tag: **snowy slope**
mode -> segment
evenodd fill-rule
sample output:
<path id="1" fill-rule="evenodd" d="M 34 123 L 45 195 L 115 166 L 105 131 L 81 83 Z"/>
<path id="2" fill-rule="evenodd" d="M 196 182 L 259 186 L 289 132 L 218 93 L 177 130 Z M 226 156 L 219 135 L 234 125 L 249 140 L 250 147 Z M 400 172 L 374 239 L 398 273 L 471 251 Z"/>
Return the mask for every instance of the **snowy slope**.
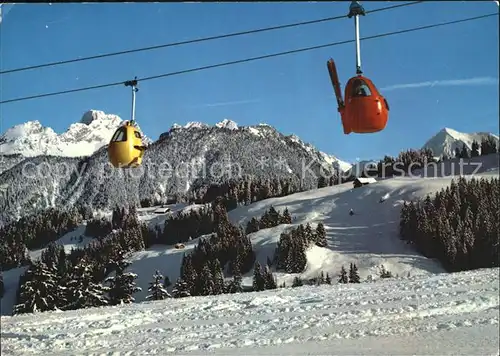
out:
<path id="1" fill-rule="evenodd" d="M 320 151 L 320 153 L 327 162 L 332 165 L 338 169 L 342 172 L 347 172 L 351 169 L 352 165 L 352 164 L 342 160 L 332 155 L 330 155 Z"/>
<path id="2" fill-rule="evenodd" d="M 198 355 L 202 354 L 223 355 L 348 355 L 498 355 L 499 335 L 499 268 L 451 274 L 442 274 L 429 278 L 424 277 L 386 280 L 373 283 L 278 289 L 271 291 L 176 299 L 113 307 L 97 308 L 64 312 L 50 312 L 1 318 L 2 355 L 17 355 L 38 354 L 64 355 L 85 353 L 91 355 Z"/>
<path id="3" fill-rule="evenodd" d="M 496 141 L 498 146 L 499 137 L 491 133 L 484 132 L 468 133 L 464 133 L 448 128 L 444 128 L 425 143 L 422 148 L 431 149 L 435 157 L 441 157 L 444 153 L 449 157 L 453 157 L 456 148 L 462 149 L 464 143 L 470 151 L 474 140 L 480 144 L 483 138 L 492 137 Z"/>
<path id="4" fill-rule="evenodd" d="M 314 229 L 319 221 L 324 224 L 327 233 L 328 247 L 324 248 L 315 246 L 306 251 L 308 263 L 301 277 L 306 278 L 316 277 L 322 271 L 331 275 L 337 275 L 342 265 L 348 267 L 351 262 L 357 263 L 361 279 L 371 278 L 376 279 L 381 266 L 402 277 L 440 273 L 444 271 L 439 263 L 421 256 L 399 239 L 399 227 L 400 209 L 403 202 L 431 194 L 449 185 L 453 177 L 449 175 L 442 178 L 423 179 L 419 177 L 387 179 L 365 187 L 354 189 L 350 183 L 303 192 L 279 198 L 268 199 L 235 209 L 229 212 L 229 218 L 233 223 L 244 226 L 253 217 L 259 217 L 272 206 L 279 210 L 288 209 L 294 219 L 293 224 L 264 229 L 249 235 L 260 262 L 264 266 L 268 257 L 272 257 L 281 233 L 300 224 L 310 223 Z M 173 282 L 178 278 L 183 254 L 191 251 L 199 240 L 194 239 L 181 250 L 169 246 L 157 245 L 146 251 L 134 253 L 129 259 L 132 263 L 128 270 L 138 274 L 138 285 L 144 289 L 135 295 L 137 301 L 145 300 L 147 286 L 157 268 Z M 498 160 L 480 157 L 485 163 L 477 177 L 498 177 Z M 291 285 L 295 274 L 277 272 L 275 275 L 279 284 L 284 283 Z M 157 215 L 142 212 L 142 221 L 151 221 L 151 225 L 163 222 Z M 243 278 L 243 285 L 252 285 L 252 271 Z M 347 215 L 351 208 L 356 212 L 354 216 Z M 382 197 L 384 202 L 379 202 Z"/>
<path id="5" fill-rule="evenodd" d="M 250 235 L 258 260 L 264 265 L 268 257 L 272 257 L 281 232 L 299 224 L 311 223 L 313 229 L 319 221 L 326 227 L 328 248 L 313 247 L 307 251 L 308 264 L 301 276 L 305 278 L 314 278 L 322 271 L 331 275 L 337 275 L 342 265 L 347 267 L 352 261 L 358 265 L 360 277 L 364 280 L 370 275 L 376 280 L 381 265 L 400 277 L 427 275 L 444 272 L 439 264 L 420 255 L 407 245 L 400 241 L 398 236 L 400 209 L 403 202 L 433 193 L 449 185 L 454 176 L 447 173 L 441 178 L 397 178 L 387 179 L 361 188 L 353 189 L 350 183 L 303 192 L 284 197 L 264 200 L 229 212 L 229 218 L 233 223 L 245 225 L 252 217 L 259 217 L 272 206 L 279 210 L 288 208 L 294 220 L 292 225 L 282 225 L 269 229 L 264 229 Z M 191 251 L 198 242 L 198 238 L 186 244 L 185 249 L 176 249 L 171 246 L 156 245 L 148 250 L 134 253 L 129 259 L 132 263 L 128 270 L 137 273 L 139 277 L 137 283 L 144 290 L 135 295 L 136 301 L 145 301 L 147 286 L 157 268 L 173 282 L 177 279 L 183 254 Z M 18 269 L 3 272 L 7 297 L 2 298 L 2 315 L 10 315 L 12 310 L 18 278 L 20 273 Z M 482 163 L 481 172 L 475 177 L 498 177 L 498 154 L 474 158 Z M 81 244 L 75 238 L 83 234 L 85 226 L 82 226 L 60 238 L 57 243 L 65 245 L 66 251 L 70 252 L 71 247 L 83 246 L 92 240 L 84 237 Z M 157 224 L 163 224 L 168 215 L 154 213 L 155 208 L 139 209 L 139 218 L 143 221 L 147 221 L 152 228 Z M 277 272 L 276 276 L 279 284 L 284 283 L 290 285 L 295 275 Z M 174 214 L 181 210 L 196 209 L 199 205 L 178 204 L 169 206 Z M 252 285 L 252 271 L 243 278 L 243 284 Z M 30 253 L 31 258 L 38 258 L 41 254 L 41 249 Z M 354 217 L 347 215 L 351 207 L 355 213 Z M 474 173 L 465 168 L 464 174 Z M 461 174 L 458 168 L 454 174 Z M 450 172 L 450 167 L 446 167 L 446 172 Z M 384 202 L 379 202 L 382 197 Z"/>
<path id="6" fill-rule="evenodd" d="M 4 155 L 15 154 L 21 154 L 26 157 L 31 157 L 41 155 L 49 155 L 71 157 L 89 156 L 102 147 L 108 144 L 114 132 L 122 122 L 121 118 L 115 115 L 106 114 L 102 111 L 90 110 L 83 115 L 80 122 L 72 124 L 63 134 L 57 134 L 51 127 L 45 127 L 38 121 L 29 121 L 15 126 L 7 130 L 4 134 L 0 136 L 0 154 Z M 145 141 L 150 142 L 146 137 Z"/>
<path id="7" fill-rule="evenodd" d="M 317 154 L 326 163 L 342 171 L 346 171 L 352 167 L 350 163 L 341 160 L 336 157 L 317 150 L 314 146 L 301 140 L 296 134 L 286 136 L 286 139 L 299 145 L 307 152 L 310 154 Z M 270 125 L 263 123 L 251 126 L 240 126 L 234 121 L 229 119 L 225 119 L 217 123 L 213 127 L 224 128 L 230 130 L 245 130 L 251 132 L 252 134 L 261 138 L 270 138 L 269 131 L 275 130 Z M 160 136 L 160 138 L 173 131 L 185 129 L 189 130 L 192 129 L 203 129 L 210 128 L 210 126 L 201 122 L 189 122 L 183 126 L 176 123 L 172 125 L 170 131 Z"/>

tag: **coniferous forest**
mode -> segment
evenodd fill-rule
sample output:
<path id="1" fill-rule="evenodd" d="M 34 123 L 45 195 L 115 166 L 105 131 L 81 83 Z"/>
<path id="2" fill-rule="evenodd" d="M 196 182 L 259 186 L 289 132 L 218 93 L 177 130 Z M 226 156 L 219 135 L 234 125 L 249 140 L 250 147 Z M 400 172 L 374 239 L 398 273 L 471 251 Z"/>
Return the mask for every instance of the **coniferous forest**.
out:
<path id="1" fill-rule="evenodd" d="M 453 180 L 450 186 L 424 199 L 404 204 L 401 211 L 400 234 L 402 239 L 413 245 L 420 253 L 429 258 L 438 259 L 448 271 L 453 272 L 481 268 L 499 267 L 499 248 L 498 233 L 500 226 L 499 207 L 500 186 L 498 178 L 490 179 L 468 179 L 461 177 L 457 180 Z"/>

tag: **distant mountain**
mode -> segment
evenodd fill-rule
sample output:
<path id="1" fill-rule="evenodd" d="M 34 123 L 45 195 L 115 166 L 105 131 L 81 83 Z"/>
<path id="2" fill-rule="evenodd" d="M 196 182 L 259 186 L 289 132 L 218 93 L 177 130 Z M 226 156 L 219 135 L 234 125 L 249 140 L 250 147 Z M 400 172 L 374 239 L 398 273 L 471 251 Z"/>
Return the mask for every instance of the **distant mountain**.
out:
<path id="1" fill-rule="evenodd" d="M 72 124 L 64 133 L 60 134 L 55 133 L 53 129 L 49 127 L 45 127 L 38 121 L 29 121 L 15 126 L 7 130 L 4 134 L 0 136 L 0 152 L 5 155 L 20 154 L 26 157 L 32 157 L 42 155 L 48 155 L 70 157 L 78 157 L 91 155 L 100 148 L 107 144 L 111 138 L 114 132 L 121 123 L 122 119 L 115 115 L 108 115 L 101 111 L 92 110 L 85 113 L 81 118 L 80 122 Z"/>
<path id="2" fill-rule="evenodd" d="M 427 148 L 432 150 L 435 157 L 440 157 L 444 154 L 453 158 L 456 148 L 462 149 L 464 143 L 470 151 L 471 150 L 473 141 L 475 140 L 480 144 L 482 140 L 489 137 L 494 139 L 498 146 L 499 137 L 491 133 L 486 132 L 464 133 L 448 128 L 443 128 L 423 145 L 423 149 Z"/>
<path id="3" fill-rule="evenodd" d="M 470 151 L 472 148 L 472 143 L 475 139 L 480 145 L 482 140 L 489 137 L 493 139 L 498 147 L 499 141 L 499 137 L 491 133 L 486 132 L 464 133 L 448 128 L 443 128 L 423 145 L 420 149 L 431 149 L 435 158 L 439 159 L 445 154 L 449 157 L 454 157 L 456 148 L 462 149 L 464 143 Z M 372 169 L 376 169 L 377 163 L 384 158 L 380 157 L 372 160 L 361 160 L 349 165 L 351 167 L 346 171 L 355 176 L 359 176 L 362 172 L 366 172 Z"/>
<path id="4" fill-rule="evenodd" d="M 2 188 L 0 192 L 0 223 L 7 221 L 49 206 L 58 207 L 77 205 L 85 205 L 97 209 L 108 209 L 118 205 L 137 203 L 144 199 L 165 199 L 173 197 L 185 197 L 214 183 L 221 183 L 240 175 L 249 176 L 253 179 L 284 179 L 295 187 L 305 189 L 315 188 L 323 167 L 330 171 L 343 169 L 347 164 L 314 148 L 294 135 L 286 136 L 267 124 L 240 127 L 233 121 L 226 119 L 213 126 L 200 123 L 189 123 L 183 126 L 175 124 L 156 141 L 150 144 L 145 156 L 142 168 L 124 171 L 113 169 L 109 164 L 105 146 L 121 120 L 115 116 L 93 111 L 83 116 L 80 123 L 72 125 L 64 135 L 57 135 L 50 129 L 35 123 L 28 123 L 9 130 L 2 137 L 4 146 L 10 148 L 2 158 L 0 177 Z M 85 145 L 86 151 L 77 149 Z"/>
<path id="5" fill-rule="evenodd" d="M 21 158 L 41 156 L 80 157 L 89 156 L 108 144 L 115 131 L 121 124 L 123 120 L 118 116 L 109 114 L 96 110 L 88 110 L 82 117 L 78 123 L 73 123 L 63 134 L 57 134 L 51 127 L 45 127 L 38 121 L 29 121 L 15 126 L 9 129 L 0 136 L 0 173 L 18 163 Z M 144 138 L 145 142 L 149 143 L 153 142 L 147 137 Z"/>

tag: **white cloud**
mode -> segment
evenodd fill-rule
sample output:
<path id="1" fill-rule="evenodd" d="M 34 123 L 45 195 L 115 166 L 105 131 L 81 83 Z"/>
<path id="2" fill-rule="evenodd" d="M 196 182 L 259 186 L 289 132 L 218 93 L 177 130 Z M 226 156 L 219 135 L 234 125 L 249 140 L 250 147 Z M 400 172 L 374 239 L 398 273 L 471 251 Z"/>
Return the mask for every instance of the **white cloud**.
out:
<path id="1" fill-rule="evenodd" d="M 195 108 L 204 107 L 215 107 L 222 106 L 239 105 L 260 102 L 260 99 L 250 99 L 248 100 L 228 101 L 224 102 L 220 102 L 203 104 L 192 106 L 190 107 L 197 107 Z"/>
<path id="2" fill-rule="evenodd" d="M 499 85 L 499 79 L 491 77 L 476 77 L 474 78 L 463 79 L 443 80 L 428 81 L 422 82 L 391 85 L 380 89 L 382 91 L 387 91 L 403 89 L 407 89 L 427 87 L 442 86 L 468 86 L 473 85 L 477 86 L 488 85 Z"/>
<path id="3" fill-rule="evenodd" d="M 251 100 L 246 100 L 232 101 L 213 103 L 202 105 L 206 107 L 227 106 L 232 105 L 237 105 L 251 103 L 255 103 L 261 101 L 258 99 L 253 99 Z"/>

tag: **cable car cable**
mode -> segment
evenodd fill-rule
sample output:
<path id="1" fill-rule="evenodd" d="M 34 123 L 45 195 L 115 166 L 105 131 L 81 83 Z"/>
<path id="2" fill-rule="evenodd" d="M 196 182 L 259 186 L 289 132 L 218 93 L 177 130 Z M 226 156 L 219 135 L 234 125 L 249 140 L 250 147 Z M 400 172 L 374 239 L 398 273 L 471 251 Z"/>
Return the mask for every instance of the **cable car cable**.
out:
<path id="1" fill-rule="evenodd" d="M 30 70 L 67 64 L 71 63 L 91 60 L 127 54 L 153 50 L 207 41 L 221 39 L 257 33 L 282 29 L 307 25 L 330 21 L 343 19 L 347 17 L 346 15 L 338 16 L 306 21 L 257 29 L 231 33 L 227 34 L 207 37 L 189 40 L 134 49 L 108 53 L 104 54 L 53 62 L 25 67 L 12 69 L 8 70 L 0 71 L 0 75 Z M 413 2 L 385 7 L 365 12 L 367 13 L 374 13 L 389 10 L 396 8 L 414 5 L 425 2 L 426 1 L 415 1 Z"/>
<path id="2" fill-rule="evenodd" d="M 355 42 L 355 40 L 346 40 L 342 41 L 330 43 L 276 53 L 227 62 L 173 72 L 136 79 L 139 82 L 162 78 L 194 72 L 237 64 L 275 57 L 302 52 L 345 44 Z M 477 20 L 499 15 L 499 12 L 493 13 L 463 19 L 416 27 L 412 28 L 363 37 L 359 40 L 366 40 L 385 37 L 427 29 L 445 26 L 465 22 Z M 115 86 L 123 85 L 123 81 L 104 84 L 85 87 L 55 92 L 17 98 L 0 101 L 0 104 L 23 101 L 27 100 L 59 95 L 83 91 L 86 91 Z"/>

